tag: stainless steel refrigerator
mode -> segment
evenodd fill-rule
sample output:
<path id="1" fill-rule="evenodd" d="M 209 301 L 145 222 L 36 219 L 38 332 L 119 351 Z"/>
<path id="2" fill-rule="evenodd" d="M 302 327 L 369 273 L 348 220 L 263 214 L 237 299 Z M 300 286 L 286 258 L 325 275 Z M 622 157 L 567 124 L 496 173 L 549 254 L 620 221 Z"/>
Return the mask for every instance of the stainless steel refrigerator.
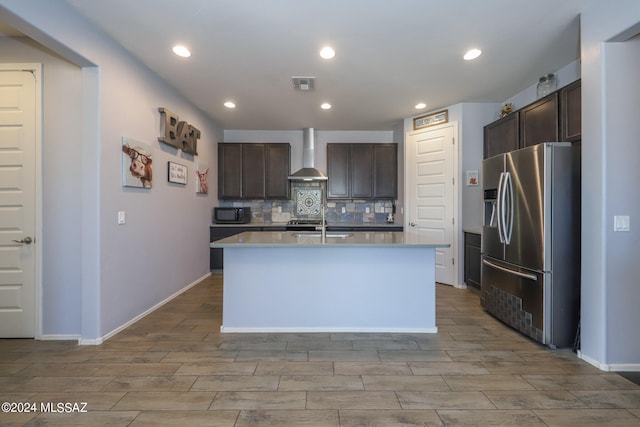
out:
<path id="1" fill-rule="evenodd" d="M 579 317 L 580 280 L 580 159 L 576 147 L 564 142 L 549 142 L 503 154 L 484 160 L 482 167 L 482 182 L 484 198 L 484 209 L 482 244 L 481 304 L 490 313 L 507 324 L 538 341 L 553 348 L 571 346 L 575 340 Z"/>

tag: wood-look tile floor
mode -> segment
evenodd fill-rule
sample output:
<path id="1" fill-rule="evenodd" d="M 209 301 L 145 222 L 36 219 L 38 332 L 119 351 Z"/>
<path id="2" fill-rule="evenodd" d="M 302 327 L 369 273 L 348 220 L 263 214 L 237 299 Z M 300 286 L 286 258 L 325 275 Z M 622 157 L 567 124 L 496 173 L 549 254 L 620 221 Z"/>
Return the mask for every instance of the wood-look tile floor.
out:
<path id="1" fill-rule="evenodd" d="M 74 342 L 19 340 L 0 340 L 0 402 L 36 403 L 36 413 L 0 413 L 0 426 L 43 425 L 68 426 L 385 426 L 640 426 L 640 387 L 618 374 L 603 372 L 578 359 L 570 350 L 548 350 L 507 327 L 481 310 L 477 294 L 443 285 L 437 285 L 437 334 L 220 334 L 222 277 L 214 275 L 99 346 L 79 346 Z M 86 413 L 42 413 L 42 405 L 57 408 L 57 404 L 86 402 Z"/>

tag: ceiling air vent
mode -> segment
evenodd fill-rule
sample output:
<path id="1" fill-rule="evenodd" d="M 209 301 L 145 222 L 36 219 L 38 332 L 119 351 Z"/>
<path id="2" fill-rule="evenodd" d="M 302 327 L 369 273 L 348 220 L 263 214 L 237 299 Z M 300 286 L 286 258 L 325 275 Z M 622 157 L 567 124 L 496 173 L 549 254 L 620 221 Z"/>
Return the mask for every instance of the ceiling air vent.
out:
<path id="1" fill-rule="evenodd" d="M 313 90 L 315 77 L 299 77 L 293 76 L 292 79 L 294 87 L 295 90 L 302 91 L 309 91 Z"/>

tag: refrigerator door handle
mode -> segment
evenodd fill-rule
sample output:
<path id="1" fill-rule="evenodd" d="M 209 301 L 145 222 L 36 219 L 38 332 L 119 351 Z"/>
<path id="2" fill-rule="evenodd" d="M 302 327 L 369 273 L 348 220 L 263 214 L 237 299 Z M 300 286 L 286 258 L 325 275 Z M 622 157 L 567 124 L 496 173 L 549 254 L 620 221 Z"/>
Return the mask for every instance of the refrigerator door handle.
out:
<path id="1" fill-rule="evenodd" d="M 505 173 L 501 172 L 499 180 L 496 203 L 497 209 L 497 226 L 499 237 L 500 243 L 504 243 L 505 241 L 503 225 L 503 206 L 502 199 L 503 185 L 503 181 Z"/>
<path id="2" fill-rule="evenodd" d="M 509 218 L 504 220 L 504 228 L 505 242 L 508 246 L 511 242 L 512 235 L 514 218 L 514 210 L 513 187 L 513 182 L 510 173 L 506 171 L 505 175 L 504 194 L 509 193 L 509 197 L 508 202 L 509 208 L 507 214 Z M 503 202 L 506 198 L 503 195 Z"/>
<path id="3" fill-rule="evenodd" d="M 488 266 L 507 273 L 526 279 L 534 281 L 537 281 L 538 279 L 536 275 L 518 272 L 501 266 L 495 264 L 485 259 L 483 259 L 483 263 Z"/>

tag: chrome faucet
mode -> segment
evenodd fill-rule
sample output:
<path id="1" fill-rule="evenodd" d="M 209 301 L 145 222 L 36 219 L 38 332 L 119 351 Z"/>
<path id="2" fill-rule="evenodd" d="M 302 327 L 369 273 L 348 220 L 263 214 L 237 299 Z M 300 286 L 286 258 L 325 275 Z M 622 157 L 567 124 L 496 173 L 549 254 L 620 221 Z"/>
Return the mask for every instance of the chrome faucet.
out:
<path id="1" fill-rule="evenodd" d="M 318 228 L 317 226 L 316 229 L 321 231 L 321 236 L 323 244 L 326 238 L 326 231 L 325 212 L 325 206 L 323 203 L 321 206 L 321 224 Z"/>

